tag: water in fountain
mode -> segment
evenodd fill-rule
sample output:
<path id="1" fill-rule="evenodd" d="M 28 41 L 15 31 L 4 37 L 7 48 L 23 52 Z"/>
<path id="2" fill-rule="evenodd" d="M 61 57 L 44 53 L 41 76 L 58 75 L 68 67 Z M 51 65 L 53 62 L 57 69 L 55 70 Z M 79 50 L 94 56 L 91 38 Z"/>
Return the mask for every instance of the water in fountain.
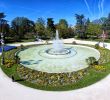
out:
<path id="1" fill-rule="evenodd" d="M 46 51 L 48 54 L 57 55 L 64 55 L 70 53 L 70 50 L 66 48 L 64 48 L 64 46 L 63 41 L 59 39 L 59 34 L 57 29 L 56 31 L 56 36 L 54 41 L 53 39 L 53 45 L 52 43 L 53 47 L 54 48 L 49 49 Z"/>
<path id="2" fill-rule="evenodd" d="M 53 39 L 53 48 L 56 52 L 60 52 L 64 50 L 63 42 L 59 39 L 59 34 L 57 29 L 56 31 L 56 37 L 54 41 Z"/>

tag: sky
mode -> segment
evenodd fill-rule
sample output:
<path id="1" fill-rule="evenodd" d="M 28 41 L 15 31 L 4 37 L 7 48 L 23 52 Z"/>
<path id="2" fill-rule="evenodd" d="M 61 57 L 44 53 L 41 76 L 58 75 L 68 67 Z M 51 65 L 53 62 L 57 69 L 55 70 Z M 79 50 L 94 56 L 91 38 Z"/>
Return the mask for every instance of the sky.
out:
<path id="1" fill-rule="evenodd" d="M 75 14 L 84 14 L 84 15 L 87 19 L 88 17 L 92 20 L 97 19 L 103 16 L 105 16 L 106 17 L 110 11 L 110 0 L 0 0 L 0 12 L 4 12 L 6 16 L 6 18 L 9 22 L 10 23 L 16 17 L 26 17 L 34 21 L 38 20 L 36 19 L 41 17 L 44 18 L 46 20 L 48 18 L 53 18 L 54 22 L 57 23 L 58 23 L 59 19 L 65 19 L 67 20 L 69 25 L 74 25 L 76 22 L 75 18 Z"/>

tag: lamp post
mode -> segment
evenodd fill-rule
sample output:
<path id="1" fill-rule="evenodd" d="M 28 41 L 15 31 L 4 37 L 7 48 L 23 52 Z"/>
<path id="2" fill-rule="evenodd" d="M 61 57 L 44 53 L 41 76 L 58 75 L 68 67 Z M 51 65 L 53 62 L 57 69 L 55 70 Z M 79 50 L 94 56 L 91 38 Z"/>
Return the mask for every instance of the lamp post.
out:
<path id="1" fill-rule="evenodd" d="M 1 33 L 1 48 L 2 52 L 1 59 L 1 65 L 5 64 L 4 63 L 4 36 L 2 32 Z"/>
<path id="2" fill-rule="evenodd" d="M 107 35 L 103 29 L 103 32 L 101 36 L 103 44 L 103 47 L 105 47 L 105 46 L 104 42 L 107 37 Z"/>

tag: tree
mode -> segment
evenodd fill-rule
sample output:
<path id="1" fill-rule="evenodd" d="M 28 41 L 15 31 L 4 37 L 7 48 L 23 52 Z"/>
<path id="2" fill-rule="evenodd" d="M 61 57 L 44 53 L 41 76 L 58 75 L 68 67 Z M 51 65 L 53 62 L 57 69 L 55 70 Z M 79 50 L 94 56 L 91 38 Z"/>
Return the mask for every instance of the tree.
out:
<path id="1" fill-rule="evenodd" d="M 102 25 L 102 29 L 105 30 L 110 30 L 110 12 L 108 16 L 108 17 L 104 22 Z"/>
<path id="2" fill-rule="evenodd" d="M 97 24 L 103 25 L 102 24 L 108 19 L 105 17 L 101 17 L 100 19 L 96 19 L 92 21 L 92 23 Z"/>
<path id="3" fill-rule="evenodd" d="M 90 19 L 88 18 L 86 22 L 87 27 L 90 23 Z"/>
<path id="4" fill-rule="evenodd" d="M 105 19 L 103 24 L 102 25 L 102 29 L 108 33 L 108 37 L 110 37 L 110 13 L 109 13 L 107 18 Z"/>
<path id="5" fill-rule="evenodd" d="M 3 27 L 6 22 L 5 18 L 4 20 L 5 16 L 3 12 L 1 13 L 0 14 L 0 32 L 3 32 Z"/>
<path id="6" fill-rule="evenodd" d="M 90 23 L 87 28 L 86 32 L 89 37 L 91 38 L 98 37 L 102 32 L 101 25 L 99 24 Z"/>
<path id="7" fill-rule="evenodd" d="M 12 20 L 11 24 L 12 28 L 15 33 L 15 37 L 18 37 L 20 39 L 24 38 L 24 35 L 28 32 L 33 32 L 34 30 L 34 26 L 35 28 L 34 22 L 25 17 L 16 17 L 16 18 Z"/>
<path id="8" fill-rule="evenodd" d="M 77 22 L 76 23 L 75 30 L 76 28 L 76 33 L 79 38 L 85 38 L 85 21 L 83 13 L 82 15 L 75 14 L 76 20 Z"/>
<path id="9" fill-rule="evenodd" d="M 64 19 L 60 19 L 58 24 L 57 25 L 58 31 L 59 29 L 60 37 L 65 38 L 67 37 L 68 31 L 68 22 Z"/>
<path id="10" fill-rule="evenodd" d="M 7 37 L 9 30 L 9 24 L 6 22 L 8 21 L 3 18 L 7 17 L 3 14 L 5 13 L 0 13 L 0 33 L 3 33 L 4 35 L 4 40 L 6 35 Z"/>
<path id="11" fill-rule="evenodd" d="M 45 29 L 45 22 L 43 18 L 38 18 L 37 22 L 35 24 L 35 29 L 37 33 L 37 37 L 38 36 L 41 38 L 46 38 Z"/>
<path id="12" fill-rule="evenodd" d="M 5 26 L 7 21 L 4 19 L 5 17 L 4 13 L 0 13 L 0 28 L 1 40 L 2 48 L 1 46 L 2 51 L 1 60 L 1 65 L 5 64 L 4 63 L 4 37 L 3 33 L 5 32 L 5 27 L 3 26 Z"/>
<path id="13" fill-rule="evenodd" d="M 54 34 L 56 30 L 54 23 L 53 18 L 47 18 L 47 32 L 49 37 L 53 38 L 54 36 Z"/>

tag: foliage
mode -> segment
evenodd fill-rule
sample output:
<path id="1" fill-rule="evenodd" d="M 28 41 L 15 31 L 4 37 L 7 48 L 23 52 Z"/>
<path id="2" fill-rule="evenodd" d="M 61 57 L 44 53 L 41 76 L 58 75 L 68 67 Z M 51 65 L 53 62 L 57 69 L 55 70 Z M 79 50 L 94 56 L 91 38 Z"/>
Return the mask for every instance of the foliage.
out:
<path id="1" fill-rule="evenodd" d="M 58 28 L 60 35 L 60 39 L 62 36 L 62 38 L 67 34 L 68 28 L 68 24 L 66 20 L 64 19 L 60 19 L 58 25 L 57 26 L 57 30 Z"/>
<path id="2" fill-rule="evenodd" d="M 102 33 L 101 26 L 102 25 L 90 23 L 87 28 L 86 32 L 87 34 L 90 38 L 94 38 L 95 35 L 97 37 Z"/>
<path id="3" fill-rule="evenodd" d="M 21 44 L 20 46 L 20 50 L 24 50 L 25 49 L 24 45 Z"/>
<path id="4" fill-rule="evenodd" d="M 96 58 L 94 57 L 88 57 L 86 60 L 86 61 L 89 66 L 92 65 L 96 64 L 97 62 Z"/>
<path id="5" fill-rule="evenodd" d="M 37 22 L 35 24 L 35 29 L 37 33 L 36 36 L 38 38 L 42 38 L 46 37 L 45 30 L 46 32 L 45 24 L 45 20 L 42 18 L 38 18 Z"/>
<path id="6" fill-rule="evenodd" d="M 75 14 L 76 20 L 77 22 L 75 27 L 77 36 L 79 38 L 86 38 L 86 32 L 85 34 L 86 27 L 85 23 L 86 25 L 86 21 L 83 14 L 81 15 Z"/>
<path id="7" fill-rule="evenodd" d="M 108 17 L 104 22 L 102 25 L 102 29 L 105 30 L 110 30 L 110 12 L 108 16 Z"/>
<path id="8" fill-rule="evenodd" d="M 55 33 L 56 28 L 55 27 L 54 23 L 53 18 L 47 18 L 47 31 L 49 38 L 53 38 Z"/>
<path id="9" fill-rule="evenodd" d="M 9 31 L 10 26 L 9 25 L 7 22 L 7 20 L 3 19 L 7 16 L 2 12 L 0 12 L 0 33 L 2 33 L 6 36 Z M 5 38 L 4 37 L 4 39 L 5 39 Z"/>
<path id="10" fill-rule="evenodd" d="M 25 17 L 15 17 L 17 18 L 13 19 L 11 23 L 12 29 L 14 32 L 16 37 L 17 34 L 20 39 L 24 38 L 24 34 L 26 34 L 28 32 L 33 32 L 34 30 L 34 26 L 35 26 L 33 21 L 32 21 Z"/>
<path id="11" fill-rule="evenodd" d="M 98 50 L 100 51 L 100 55 L 99 64 L 102 64 L 110 62 L 110 50 L 100 47 Z"/>
<path id="12" fill-rule="evenodd" d="M 72 27 L 69 27 L 68 22 L 64 19 L 60 19 L 58 25 L 57 23 L 56 27 L 59 31 L 60 38 L 69 38 L 74 36 L 74 29 L 73 31 Z"/>
<path id="13" fill-rule="evenodd" d="M 85 70 L 77 71 L 79 72 L 64 73 L 49 73 L 37 71 L 30 69 L 29 69 L 25 67 L 21 66 L 22 67 L 18 67 L 17 70 L 18 73 L 21 78 L 31 82 L 31 83 L 40 84 L 42 86 L 58 86 L 65 85 L 63 86 L 70 84 L 71 84 L 77 81 L 83 77 L 86 73 Z"/>
<path id="14" fill-rule="evenodd" d="M 96 45 L 95 43 L 95 49 L 99 49 L 100 46 L 98 42 Z"/>

